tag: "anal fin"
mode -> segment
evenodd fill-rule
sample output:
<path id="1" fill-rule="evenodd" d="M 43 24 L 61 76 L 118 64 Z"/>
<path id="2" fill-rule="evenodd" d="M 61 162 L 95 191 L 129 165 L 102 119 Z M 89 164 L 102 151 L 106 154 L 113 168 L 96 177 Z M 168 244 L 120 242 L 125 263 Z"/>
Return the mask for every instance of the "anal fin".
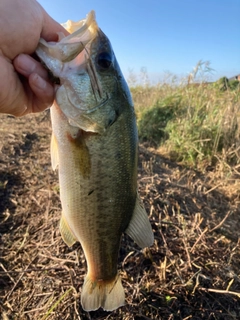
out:
<path id="1" fill-rule="evenodd" d="M 148 247 L 152 245 L 154 241 L 153 231 L 146 212 L 138 193 L 137 194 L 137 195 L 135 207 L 132 218 L 125 232 L 142 248 Z"/>
<path id="2" fill-rule="evenodd" d="M 68 225 L 68 224 L 63 215 L 62 216 L 60 222 L 60 231 L 63 241 L 70 247 L 77 241 L 76 237 L 73 234 Z"/>
<path id="3" fill-rule="evenodd" d="M 51 160 L 52 168 L 54 171 L 57 167 L 59 163 L 58 149 L 57 142 L 55 135 L 52 132 L 51 140 L 51 144 L 50 148 L 51 154 Z"/>

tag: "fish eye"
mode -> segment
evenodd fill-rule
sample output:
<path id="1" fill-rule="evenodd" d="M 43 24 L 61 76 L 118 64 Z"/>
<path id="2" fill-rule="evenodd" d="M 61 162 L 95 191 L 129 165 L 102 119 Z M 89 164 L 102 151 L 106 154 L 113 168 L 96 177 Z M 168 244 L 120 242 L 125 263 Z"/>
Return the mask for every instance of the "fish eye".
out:
<path id="1" fill-rule="evenodd" d="M 110 67 L 113 61 L 113 56 L 107 52 L 103 52 L 99 54 L 97 58 L 97 62 L 99 67 L 101 67 L 101 68 L 106 70 L 107 69 Z"/>

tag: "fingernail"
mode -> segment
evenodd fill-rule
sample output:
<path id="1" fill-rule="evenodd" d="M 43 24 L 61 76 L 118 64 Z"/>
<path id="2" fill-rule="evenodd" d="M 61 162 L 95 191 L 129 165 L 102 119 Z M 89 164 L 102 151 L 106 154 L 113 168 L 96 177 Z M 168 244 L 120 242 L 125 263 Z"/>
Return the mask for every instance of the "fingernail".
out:
<path id="1" fill-rule="evenodd" d="M 35 86 L 42 90 L 44 90 L 45 89 L 47 84 L 45 80 L 41 78 L 38 74 L 34 74 L 33 77 L 32 81 L 33 80 Z"/>
<path id="2" fill-rule="evenodd" d="M 35 70 L 36 66 L 36 64 L 32 58 L 26 55 L 22 54 L 22 55 L 18 57 L 18 60 L 19 66 L 25 74 L 30 74 Z"/>

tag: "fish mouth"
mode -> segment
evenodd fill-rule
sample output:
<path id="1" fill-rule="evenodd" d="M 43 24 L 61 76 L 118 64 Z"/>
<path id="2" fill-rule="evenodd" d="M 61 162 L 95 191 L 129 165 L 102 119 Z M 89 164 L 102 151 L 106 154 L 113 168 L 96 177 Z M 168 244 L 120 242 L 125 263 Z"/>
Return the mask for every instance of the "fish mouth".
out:
<path id="1" fill-rule="evenodd" d="M 96 101 L 96 105 L 91 108 L 80 108 L 81 112 L 85 114 L 89 114 L 104 106 L 108 102 L 110 98 L 109 94 L 107 92 L 104 97 L 102 86 L 98 78 L 96 68 L 90 53 L 89 53 L 87 44 L 93 41 L 97 36 L 99 32 L 99 28 L 97 24 L 94 11 L 92 11 L 85 17 L 87 18 L 78 22 L 74 22 L 69 20 L 61 25 L 71 34 L 63 39 L 64 42 L 69 43 L 69 41 L 74 41 L 74 39 L 78 39 L 82 45 L 81 50 L 76 55 L 85 50 L 84 59 L 85 71 L 88 75 L 90 80 L 91 88 Z M 68 95 L 68 100 L 72 106 L 76 108 L 70 94 L 66 94 Z M 67 60 L 69 61 L 74 59 L 76 57 L 70 56 Z"/>
<path id="2" fill-rule="evenodd" d="M 85 49 L 88 43 L 94 40 L 97 35 L 99 28 L 95 19 L 95 12 L 91 11 L 86 18 L 78 22 L 74 22 L 69 20 L 65 23 L 62 24 L 70 34 L 68 36 L 64 36 L 62 32 L 58 33 L 59 38 L 59 42 L 48 42 L 41 38 L 40 38 L 36 53 L 42 61 L 55 77 L 61 78 L 61 73 L 63 66 L 64 62 L 69 62 L 73 60 Z"/>
<path id="3" fill-rule="evenodd" d="M 49 78 L 55 85 L 56 92 L 58 91 L 62 85 L 61 84 L 64 80 L 63 74 L 64 70 L 64 65 L 68 63 L 72 64 L 71 68 L 75 69 L 74 62 L 78 55 L 82 55 L 82 60 L 78 66 L 82 66 L 82 72 L 88 74 L 92 91 L 96 101 L 96 105 L 91 108 L 76 108 L 75 102 L 71 91 L 66 90 L 65 94 L 67 99 L 72 106 L 73 107 L 82 113 L 89 114 L 100 108 L 106 104 L 110 98 L 109 94 L 104 94 L 101 84 L 98 78 L 96 69 L 89 50 L 89 45 L 97 36 L 99 32 L 99 28 L 97 24 L 94 11 L 91 11 L 83 20 L 76 22 L 69 20 L 61 25 L 71 34 L 65 36 L 61 33 L 59 33 L 59 42 L 47 42 L 43 39 L 40 40 L 36 53 L 49 71 Z"/>
<path id="4" fill-rule="evenodd" d="M 99 124 L 103 121 L 96 121 L 96 116 L 91 116 L 89 115 L 104 107 L 112 97 L 113 93 L 104 92 L 102 83 L 101 83 L 91 50 L 91 44 L 101 33 L 96 21 L 94 11 L 91 11 L 84 19 L 78 22 L 68 21 L 62 24 L 65 29 L 70 33 L 67 37 L 63 34 L 59 33 L 59 42 L 47 42 L 41 38 L 36 52 L 40 59 L 50 71 L 51 79 L 55 85 L 55 94 L 56 100 L 61 110 L 68 120 L 70 124 L 81 127 L 85 131 L 102 132 L 106 129 L 104 124 Z M 84 89 L 91 91 L 92 99 L 88 105 L 88 100 L 84 100 Z M 80 91 L 78 87 L 78 79 L 79 75 L 86 83 Z"/>
<path id="5" fill-rule="evenodd" d="M 84 32 L 85 32 L 88 28 L 93 35 L 98 29 L 98 27 L 96 21 L 95 12 L 92 10 L 87 14 L 86 19 L 76 22 L 69 20 L 67 22 L 60 24 L 71 34 L 68 36 L 63 38 L 68 40 L 70 39 L 77 36 L 78 37 L 82 36 Z"/>
<path id="6" fill-rule="evenodd" d="M 94 39 L 97 35 L 99 28 L 96 21 L 95 13 L 92 9 L 88 15 L 87 13 L 86 19 L 76 22 L 69 20 L 65 23 L 62 23 L 62 26 L 71 34 L 61 39 L 61 34 L 59 37 L 62 44 L 66 44 L 66 56 L 62 58 L 62 62 L 67 62 L 72 60 L 80 53 L 85 49 L 88 43 L 94 40 Z M 73 43 L 73 47 L 76 43 L 77 50 L 71 54 L 69 54 L 69 44 Z"/>

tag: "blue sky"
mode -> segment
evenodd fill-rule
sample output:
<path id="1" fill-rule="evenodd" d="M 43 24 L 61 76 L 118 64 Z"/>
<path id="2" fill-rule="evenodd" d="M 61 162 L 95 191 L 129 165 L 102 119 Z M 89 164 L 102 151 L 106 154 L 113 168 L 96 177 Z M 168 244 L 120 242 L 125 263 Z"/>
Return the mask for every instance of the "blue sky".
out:
<path id="1" fill-rule="evenodd" d="M 142 68 L 146 68 L 149 78 L 155 81 L 161 80 L 166 72 L 181 76 L 185 76 L 190 72 L 199 60 L 210 61 L 210 65 L 214 70 L 212 81 L 224 76 L 230 77 L 240 73 L 240 0 L 120 0 L 68 0 L 63 1 L 55 0 L 39 0 L 39 2 L 54 19 L 59 22 L 64 22 L 70 19 L 76 21 L 84 18 L 91 9 L 95 10 L 98 23 L 100 27 L 110 39 L 117 58 L 124 75 L 128 78 L 130 69 L 137 75 Z"/>

